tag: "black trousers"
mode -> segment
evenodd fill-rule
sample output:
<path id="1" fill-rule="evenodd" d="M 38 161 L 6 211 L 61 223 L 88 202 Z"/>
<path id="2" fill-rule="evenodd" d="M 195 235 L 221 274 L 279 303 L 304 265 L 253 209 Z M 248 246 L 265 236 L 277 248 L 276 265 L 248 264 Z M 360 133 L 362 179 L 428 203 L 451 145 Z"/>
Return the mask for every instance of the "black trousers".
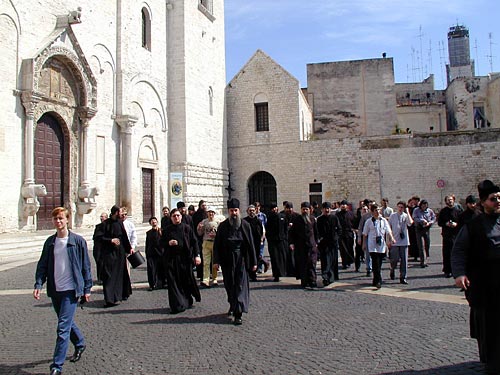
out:
<path id="1" fill-rule="evenodd" d="M 454 238 L 454 236 L 450 237 L 451 236 L 445 236 L 447 237 L 443 237 L 442 250 L 443 263 L 443 267 L 442 271 L 446 274 L 448 274 L 452 273 L 451 264 L 451 254 L 453 246 Z"/>
<path id="2" fill-rule="evenodd" d="M 373 278 L 372 285 L 374 286 L 379 283 L 382 283 L 382 279 L 381 272 L 382 265 L 385 254 L 383 253 L 370 252 L 370 256 L 372 260 L 372 266 Z"/>

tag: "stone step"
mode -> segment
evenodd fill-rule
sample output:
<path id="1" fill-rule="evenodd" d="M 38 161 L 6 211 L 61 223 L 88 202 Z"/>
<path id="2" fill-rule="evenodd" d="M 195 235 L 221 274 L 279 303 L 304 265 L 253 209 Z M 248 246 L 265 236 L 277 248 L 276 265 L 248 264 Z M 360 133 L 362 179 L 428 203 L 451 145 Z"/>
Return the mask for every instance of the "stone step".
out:
<path id="1" fill-rule="evenodd" d="M 4 233 L 0 234 L 0 271 L 11 268 L 38 260 L 44 243 L 47 238 L 54 233 L 53 229 L 34 232 L 26 232 Z M 142 248 L 145 244 L 146 231 L 150 229 L 149 224 L 139 224 L 135 226 L 138 239 L 138 247 Z M 93 244 L 92 236 L 95 228 L 83 228 L 74 230 L 74 232 L 83 236 L 86 240 L 90 251 L 92 250 Z"/>

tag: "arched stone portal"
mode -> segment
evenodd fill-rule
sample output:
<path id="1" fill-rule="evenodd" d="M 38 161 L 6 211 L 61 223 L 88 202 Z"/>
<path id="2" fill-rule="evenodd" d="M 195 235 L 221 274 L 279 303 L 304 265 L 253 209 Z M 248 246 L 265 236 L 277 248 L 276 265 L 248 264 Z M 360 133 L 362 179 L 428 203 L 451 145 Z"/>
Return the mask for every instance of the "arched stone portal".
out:
<path id="1" fill-rule="evenodd" d="M 252 203 L 256 201 L 260 202 L 263 210 L 268 211 L 271 203 L 277 203 L 277 186 L 276 181 L 272 175 L 267 172 L 263 171 L 259 171 L 250 177 L 248 183 L 248 194 L 249 202 Z"/>

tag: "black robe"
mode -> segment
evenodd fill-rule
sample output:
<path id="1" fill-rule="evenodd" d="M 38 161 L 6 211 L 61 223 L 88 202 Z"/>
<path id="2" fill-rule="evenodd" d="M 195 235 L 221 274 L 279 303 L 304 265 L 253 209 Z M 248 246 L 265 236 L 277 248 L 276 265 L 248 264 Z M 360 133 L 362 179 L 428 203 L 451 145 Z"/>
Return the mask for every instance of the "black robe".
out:
<path id="1" fill-rule="evenodd" d="M 343 269 L 355 262 L 354 255 L 354 239 L 353 224 L 355 219 L 354 215 L 351 211 L 345 210 L 340 210 L 335 214 L 339 220 L 342 230 L 342 234 L 339 239 L 339 248 L 342 260 Z"/>
<path id="2" fill-rule="evenodd" d="M 291 277 L 296 276 L 296 270 L 294 257 L 294 253 L 290 250 L 289 245 L 289 233 L 293 220 L 300 215 L 294 212 L 290 214 L 280 212 L 280 216 L 283 215 L 286 235 L 286 241 L 285 245 L 286 255 L 286 276 Z"/>
<path id="3" fill-rule="evenodd" d="M 249 304 L 249 288 L 248 273 L 257 263 L 256 253 L 250 226 L 246 221 L 242 220 L 240 228 L 236 231 L 230 224 L 229 219 L 225 219 L 218 227 L 217 233 L 214 242 L 214 258 L 213 262 L 220 265 L 222 270 L 224 284 L 230 306 L 230 311 L 237 317 L 243 312 L 247 313 Z"/>
<path id="4" fill-rule="evenodd" d="M 296 270 L 296 279 L 301 279 L 301 286 L 314 286 L 316 283 L 316 266 L 318 254 L 317 244 L 318 236 L 316 219 L 313 215 L 309 215 L 310 222 L 306 223 L 305 219 L 302 215 L 298 215 L 293 219 L 289 234 L 289 244 L 294 246 L 294 255 Z"/>
<path id="5" fill-rule="evenodd" d="M 255 253 L 257 257 L 257 261 L 259 262 L 260 249 L 260 245 L 263 234 L 263 225 L 257 216 L 252 217 L 248 216 L 242 219 L 249 223 L 251 227 L 251 231 L 254 244 Z M 249 275 L 251 280 L 256 281 L 257 277 L 257 272 L 249 269 Z"/>
<path id="6" fill-rule="evenodd" d="M 489 215 L 482 213 L 475 217 L 467 224 L 463 226 L 457 236 L 453 247 L 451 259 L 452 271 L 454 277 L 466 275 L 470 282 L 465 294 L 471 308 L 470 323 L 471 337 L 477 339 L 481 363 L 486 363 L 487 369 L 496 373 L 500 373 L 500 280 L 498 274 L 500 267 L 500 215 L 496 214 Z"/>
<path id="7" fill-rule="evenodd" d="M 125 229 L 122 221 L 109 218 L 103 222 L 103 225 L 100 230 L 93 235 L 101 239 L 102 244 L 101 253 L 102 266 L 101 273 L 103 284 L 103 289 L 104 299 L 107 304 L 114 304 L 128 298 L 132 293 L 130 277 L 127 269 L 126 260 L 127 254 L 131 253 L 131 246 Z M 121 241 L 119 246 L 116 246 L 110 242 L 113 238 L 117 238 Z"/>
<path id="8" fill-rule="evenodd" d="M 277 278 L 286 276 L 286 245 L 287 247 L 285 220 L 284 216 L 274 212 L 270 212 L 267 217 L 266 230 L 266 238 L 268 242 L 268 248 L 271 259 L 273 277 Z"/>
<path id="9" fill-rule="evenodd" d="M 100 281 L 102 280 L 101 274 L 102 270 L 102 262 L 101 253 L 103 245 L 102 242 L 102 237 L 104 233 L 104 222 L 100 222 L 102 223 L 97 224 L 94 231 L 93 240 L 93 257 L 95 261 L 96 265 L 96 270 L 97 280 Z"/>
<path id="10" fill-rule="evenodd" d="M 183 223 L 169 225 L 162 234 L 162 243 L 164 247 L 164 253 L 163 257 L 167 281 L 168 295 L 169 304 L 171 313 L 178 313 L 184 311 L 192 306 L 193 302 L 193 297 L 197 302 L 201 301 L 201 296 L 193 272 L 193 260 L 194 256 L 199 256 L 199 252 L 197 240 L 191 226 Z M 178 245 L 174 246 L 169 246 L 169 241 L 174 239 L 178 241 Z"/>
<path id="11" fill-rule="evenodd" d="M 146 232 L 145 252 L 147 259 L 147 269 L 148 283 L 151 288 L 155 289 L 163 287 L 164 278 L 163 263 L 163 248 L 161 244 L 161 232 L 159 228 L 157 230 L 153 229 Z"/>

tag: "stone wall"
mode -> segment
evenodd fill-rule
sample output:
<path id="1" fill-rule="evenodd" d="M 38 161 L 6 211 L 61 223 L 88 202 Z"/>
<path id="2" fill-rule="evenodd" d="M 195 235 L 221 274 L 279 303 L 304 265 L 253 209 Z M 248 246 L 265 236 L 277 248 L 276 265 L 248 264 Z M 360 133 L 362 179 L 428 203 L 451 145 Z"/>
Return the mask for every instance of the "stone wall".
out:
<path id="1" fill-rule="evenodd" d="M 396 99 L 394 89 L 394 83 L 393 62 L 392 58 L 375 59 L 323 63 L 307 65 L 308 98 L 312 98 L 315 136 L 322 139 L 372 135 L 388 135 L 394 129 L 397 121 L 396 112 Z"/>
<path id="2" fill-rule="evenodd" d="M 309 184 L 315 182 L 323 184 L 323 200 L 336 200 L 347 199 L 356 204 L 360 200 L 367 197 L 378 201 L 383 197 L 388 197 L 392 206 L 399 200 L 406 200 L 415 194 L 428 200 L 432 208 L 441 209 L 445 195 L 454 193 L 459 201 L 463 201 L 468 194 L 477 194 L 476 186 L 479 181 L 486 178 L 498 180 L 498 169 L 500 158 L 499 130 L 480 130 L 468 132 L 453 132 L 434 134 L 423 134 L 412 136 L 369 137 L 277 144 L 270 147 L 266 145 L 248 145 L 244 148 L 231 146 L 228 151 L 230 156 L 230 167 L 234 174 L 232 180 L 235 190 L 233 196 L 240 197 L 244 202 L 248 197 L 247 184 L 250 176 L 261 169 L 273 175 L 277 182 L 278 202 L 288 200 L 297 205 L 302 201 L 309 199 Z M 436 184 L 439 179 L 445 182 L 444 189 L 439 189 Z"/>

